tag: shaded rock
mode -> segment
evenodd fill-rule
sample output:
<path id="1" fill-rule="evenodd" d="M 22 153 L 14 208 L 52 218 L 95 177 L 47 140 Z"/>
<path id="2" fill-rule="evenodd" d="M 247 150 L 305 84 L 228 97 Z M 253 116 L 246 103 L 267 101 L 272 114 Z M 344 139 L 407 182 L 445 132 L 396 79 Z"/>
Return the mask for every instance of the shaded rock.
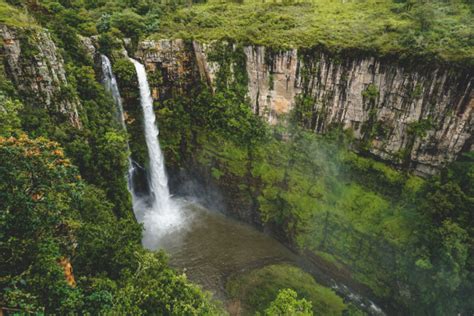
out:
<path id="1" fill-rule="evenodd" d="M 3 40 L 2 54 L 7 74 L 26 104 L 34 106 L 47 108 L 52 113 L 65 115 L 73 126 L 80 129 L 81 125 L 78 112 L 81 106 L 79 100 L 76 95 L 72 92 L 72 88 L 67 81 L 64 62 L 48 31 L 37 29 L 32 29 L 12 28 L 5 25 L 0 25 L 0 35 Z"/>

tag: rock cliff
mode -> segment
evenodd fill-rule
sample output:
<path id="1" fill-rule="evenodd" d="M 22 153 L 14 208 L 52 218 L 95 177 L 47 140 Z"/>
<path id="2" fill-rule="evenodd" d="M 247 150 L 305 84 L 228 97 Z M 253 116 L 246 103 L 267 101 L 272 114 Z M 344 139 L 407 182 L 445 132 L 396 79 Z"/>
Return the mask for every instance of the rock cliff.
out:
<path id="1" fill-rule="evenodd" d="M 35 29 L 15 28 L 4 25 L 0 25 L 0 35 L 2 39 L 2 58 L 8 78 L 13 82 L 19 94 L 25 103 L 34 106 L 47 108 L 49 112 L 58 115 L 64 115 L 74 127 L 80 128 L 81 124 L 78 112 L 81 106 L 79 101 L 67 79 L 64 62 L 56 46 L 52 40 L 50 35 L 47 31 L 40 29 Z"/>
<path id="2" fill-rule="evenodd" d="M 394 59 L 355 55 L 332 55 L 318 49 L 307 49 L 283 51 L 275 51 L 262 47 L 228 45 L 234 50 L 243 49 L 248 77 L 248 96 L 255 113 L 262 116 L 272 124 L 277 122 L 281 116 L 295 109 L 304 125 L 318 133 L 324 133 L 332 126 L 339 125 L 351 130 L 359 144 L 359 148 L 393 164 L 407 167 L 422 175 L 433 174 L 442 166 L 456 158 L 461 152 L 472 148 L 474 123 L 473 76 L 472 70 L 440 66 L 409 64 Z M 179 40 L 161 40 L 157 41 L 142 41 L 135 55 L 144 62 L 151 77 L 158 76 L 162 79 L 151 83 L 155 99 L 160 99 L 172 90 L 183 92 L 187 86 L 198 80 L 214 87 L 219 64 L 210 60 L 209 54 L 212 50 L 212 44 L 190 43 Z"/>

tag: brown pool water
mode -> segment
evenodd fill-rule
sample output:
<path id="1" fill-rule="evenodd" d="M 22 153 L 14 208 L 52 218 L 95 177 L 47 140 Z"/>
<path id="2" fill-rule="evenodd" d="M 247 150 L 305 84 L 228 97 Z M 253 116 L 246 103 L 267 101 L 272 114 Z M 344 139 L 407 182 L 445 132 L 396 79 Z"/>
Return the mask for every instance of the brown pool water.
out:
<path id="1" fill-rule="evenodd" d="M 187 221 L 182 228 L 167 234 L 154 244 L 153 249 L 164 249 L 170 256 L 170 265 L 174 267 L 179 271 L 185 272 L 189 279 L 199 284 L 205 289 L 213 292 L 215 296 L 221 299 L 225 299 L 225 280 L 231 274 L 268 264 L 278 262 L 297 262 L 297 256 L 275 239 L 257 230 L 249 225 L 227 217 L 219 212 L 208 210 L 196 204 L 188 204 L 183 209 L 183 213 Z"/>
<path id="2" fill-rule="evenodd" d="M 213 293 L 216 298 L 226 301 L 225 283 L 230 275 L 240 273 L 269 264 L 283 262 L 293 264 L 302 268 L 314 276 L 317 282 L 335 289 L 337 293 L 373 315 L 384 315 L 382 311 L 370 301 L 354 293 L 342 284 L 337 284 L 328 276 L 321 272 L 318 267 L 310 263 L 290 250 L 277 240 L 249 225 L 228 217 L 216 211 L 209 210 L 197 204 L 184 200 L 179 200 L 183 224 L 167 233 L 150 231 L 144 231 L 144 246 L 153 250 L 164 249 L 170 256 L 170 265 L 180 272 L 184 272 L 190 280 L 200 285 L 205 289 Z"/>

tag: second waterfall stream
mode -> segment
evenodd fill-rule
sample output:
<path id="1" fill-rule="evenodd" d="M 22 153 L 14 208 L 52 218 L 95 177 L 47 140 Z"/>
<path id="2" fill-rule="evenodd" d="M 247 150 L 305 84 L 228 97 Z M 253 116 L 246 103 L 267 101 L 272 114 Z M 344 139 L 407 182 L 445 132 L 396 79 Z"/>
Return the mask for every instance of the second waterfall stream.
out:
<path id="1" fill-rule="evenodd" d="M 135 212 L 138 220 L 144 224 L 145 233 L 143 239 L 144 246 L 150 248 L 154 248 L 159 241 L 160 237 L 176 229 L 180 228 L 183 222 L 181 214 L 181 209 L 178 202 L 171 197 L 168 185 L 168 180 L 165 168 L 163 154 L 161 150 L 158 137 L 159 133 L 153 108 L 153 101 L 150 90 L 144 65 L 133 59 L 130 59 L 135 67 L 139 84 L 140 96 L 140 100 L 143 111 L 145 138 L 149 156 L 148 177 L 150 196 L 148 200 L 135 203 Z"/>

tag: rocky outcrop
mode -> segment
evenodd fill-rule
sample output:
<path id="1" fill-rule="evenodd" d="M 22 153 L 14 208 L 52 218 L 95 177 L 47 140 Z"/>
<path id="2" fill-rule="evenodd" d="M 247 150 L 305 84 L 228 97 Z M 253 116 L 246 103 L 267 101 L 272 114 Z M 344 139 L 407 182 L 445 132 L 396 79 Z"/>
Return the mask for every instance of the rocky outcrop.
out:
<path id="1" fill-rule="evenodd" d="M 297 78 L 296 71 L 298 64 L 297 50 L 296 49 L 276 54 L 266 54 L 264 47 L 260 47 L 246 46 L 244 51 L 247 58 L 246 63 L 249 80 L 249 95 L 255 112 L 266 117 L 269 122 L 273 124 L 278 121 L 278 116 L 282 114 L 287 113 L 293 108 L 296 95 L 302 91 L 296 83 Z"/>
<path id="2" fill-rule="evenodd" d="M 39 29 L 32 29 L 12 28 L 5 25 L 0 25 L 0 35 L 3 41 L 2 54 L 3 61 L 8 77 L 14 84 L 19 94 L 27 105 L 47 108 L 50 112 L 59 115 L 64 115 L 74 127 L 80 128 L 81 124 L 78 112 L 81 106 L 78 98 L 67 80 L 64 62 L 56 46 L 47 31 Z"/>
<path id="3" fill-rule="evenodd" d="M 271 123 L 276 123 L 280 117 L 294 109 L 298 110 L 306 127 L 323 134 L 333 126 L 338 125 L 352 130 L 362 149 L 386 161 L 412 169 L 421 175 L 432 174 L 442 166 L 456 158 L 461 151 L 470 149 L 472 145 L 472 133 L 474 128 L 473 73 L 468 69 L 451 69 L 447 67 L 408 65 L 392 59 L 380 59 L 364 56 L 331 55 L 320 50 L 304 50 L 274 51 L 261 47 L 250 46 L 239 48 L 234 45 L 232 49 L 244 49 L 248 79 L 248 95 L 255 113 L 264 117 Z M 163 80 L 153 86 L 154 97 L 160 100 L 160 93 L 182 92 L 198 80 L 215 88 L 216 74 L 220 65 L 208 60 L 212 45 L 203 45 L 197 42 L 189 43 L 179 40 L 142 41 L 136 54 L 146 65 L 151 77 L 158 72 Z"/>
<path id="4" fill-rule="evenodd" d="M 182 40 L 174 40 L 172 41 L 144 41 L 140 43 L 140 49 L 136 52 L 136 57 L 144 62 L 148 73 L 148 79 L 152 93 L 152 95 L 155 100 L 168 97 L 175 93 L 184 94 L 195 86 L 200 80 L 200 74 L 205 78 L 213 74 L 209 69 L 206 60 L 202 60 L 198 64 L 192 43 L 188 43 Z M 199 73 L 199 66 L 205 67 Z"/>

